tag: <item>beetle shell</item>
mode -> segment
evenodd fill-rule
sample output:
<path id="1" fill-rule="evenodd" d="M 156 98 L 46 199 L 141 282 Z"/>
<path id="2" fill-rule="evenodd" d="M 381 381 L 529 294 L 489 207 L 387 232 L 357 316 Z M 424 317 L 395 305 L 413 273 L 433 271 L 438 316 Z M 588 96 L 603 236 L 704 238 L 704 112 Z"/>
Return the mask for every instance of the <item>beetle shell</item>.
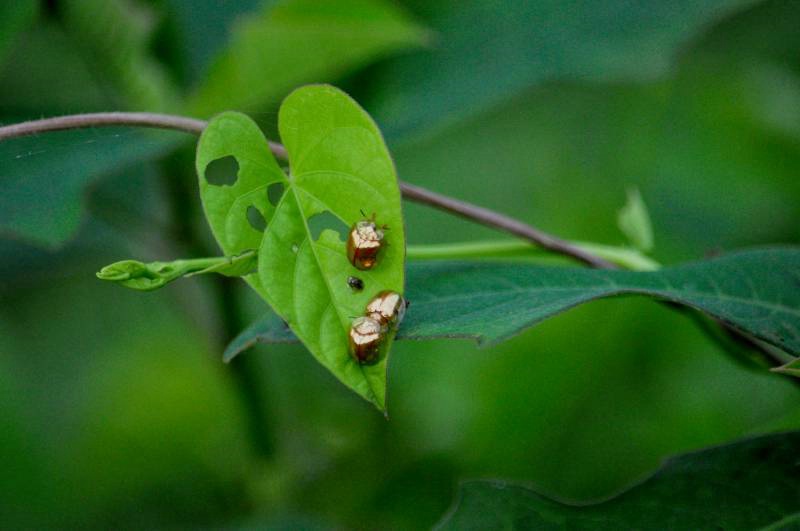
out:
<path id="1" fill-rule="evenodd" d="M 363 290 L 364 286 L 363 280 L 357 277 L 349 276 L 347 279 L 347 283 L 349 287 L 356 291 L 360 291 Z"/>
<path id="2" fill-rule="evenodd" d="M 385 337 L 386 329 L 382 324 L 370 317 L 359 317 L 353 321 L 349 334 L 349 338 L 350 352 L 353 358 L 360 364 L 371 364 L 376 362 L 379 358 L 381 346 Z"/>
<path id="3" fill-rule="evenodd" d="M 384 231 L 376 225 L 375 221 L 367 220 L 361 220 L 354 224 L 349 234 L 347 245 L 347 250 L 348 258 L 352 265 L 360 270 L 368 270 L 375 266 L 379 252 L 383 245 Z"/>
<path id="4" fill-rule="evenodd" d="M 384 326 L 395 328 L 399 325 L 405 315 L 406 303 L 401 295 L 393 291 L 382 291 L 367 304 L 365 312 L 367 316 L 377 321 Z"/>

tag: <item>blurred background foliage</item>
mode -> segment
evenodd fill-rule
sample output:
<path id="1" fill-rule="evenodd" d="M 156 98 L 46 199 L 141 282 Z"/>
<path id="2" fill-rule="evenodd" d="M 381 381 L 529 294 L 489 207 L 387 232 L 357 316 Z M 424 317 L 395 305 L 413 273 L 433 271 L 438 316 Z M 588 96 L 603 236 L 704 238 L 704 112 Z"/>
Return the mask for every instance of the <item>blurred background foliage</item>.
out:
<path id="1" fill-rule="evenodd" d="M 183 281 L 146 295 L 95 280 L 98 267 L 127 256 L 148 260 L 217 253 L 197 206 L 192 139 L 175 133 L 104 129 L 55 133 L 0 143 L 0 482 L 0 523 L 5 528 L 46 526 L 115 527 L 421 528 L 434 524 L 448 507 L 460 478 L 495 477 L 531 482 L 556 496 L 585 500 L 605 495 L 654 469 L 664 456 L 755 433 L 800 426 L 799 390 L 783 378 L 745 368 L 708 341 L 686 316 L 638 299 L 599 301 L 558 317 L 492 349 L 478 349 L 467 341 L 399 342 L 391 361 L 388 422 L 295 346 L 259 347 L 225 367 L 220 359 L 224 343 L 264 309 L 244 284 L 202 278 Z M 635 3 L 619 0 L 559 2 L 312 0 L 20 0 L 0 6 L 0 121 L 10 123 L 28 118 L 101 110 L 164 111 L 206 117 L 225 109 L 248 110 L 274 138 L 277 103 L 297 84 L 329 81 L 347 90 L 374 115 L 385 132 L 403 179 L 519 217 L 564 237 L 621 245 L 615 219 L 628 187 L 638 186 L 653 215 L 657 258 L 668 264 L 745 246 L 800 241 L 800 4 L 791 0 Z M 480 227 L 413 204 L 404 205 L 410 244 L 503 237 Z"/>

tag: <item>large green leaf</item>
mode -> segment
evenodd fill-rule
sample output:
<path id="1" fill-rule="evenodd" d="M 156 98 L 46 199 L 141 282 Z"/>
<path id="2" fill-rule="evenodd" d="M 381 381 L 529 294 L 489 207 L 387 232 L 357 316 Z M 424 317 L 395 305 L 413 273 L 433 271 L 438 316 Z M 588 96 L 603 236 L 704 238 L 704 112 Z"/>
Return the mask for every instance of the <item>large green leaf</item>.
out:
<path id="1" fill-rule="evenodd" d="M 378 83 L 370 87 L 376 95 L 368 107 L 390 138 L 404 137 L 424 129 L 463 119 L 536 85 L 559 79 L 605 82 L 649 80 L 669 70 L 678 51 L 712 23 L 737 10 L 755 4 L 754 0 L 681 0 L 666 2 L 632 2 L 624 0 L 551 0 L 507 3 L 500 9 L 493 3 L 479 0 L 424 5 L 430 13 L 430 24 L 439 36 L 436 48 L 398 58 L 379 72 Z"/>
<path id="2" fill-rule="evenodd" d="M 150 51 L 153 32 L 156 26 L 156 15 L 138 2 L 127 0 L 71 0 L 60 5 L 60 12 L 66 31 L 82 51 L 95 74 L 113 85 L 116 95 L 121 96 L 121 104 L 129 109 L 153 112 L 176 109 L 178 99 L 177 91 L 163 65 L 154 58 Z"/>
<path id="3" fill-rule="evenodd" d="M 678 529 L 707 530 L 796 529 L 800 521 L 800 476 L 798 472 L 797 449 L 800 444 L 800 433 L 795 432 L 761 437 L 677 457 L 667 461 L 661 470 L 648 480 L 607 501 L 592 505 L 572 505 L 548 498 L 531 488 L 499 481 L 470 481 L 462 483 L 454 507 L 435 528 L 441 530 L 576 529 Z"/>
<path id="4" fill-rule="evenodd" d="M 588 301 L 616 295 L 639 294 L 675 302 L 701 310 L 732 326 L 793 354 L 800 354 L 800 250 L 793 248 L 774 248 L 735 253 L 721 258 L 649 272 L 637 272 L 542 266 L 522 263 L 425 261 L 411 263 L 409 267 L 408 314 L 399 332 L 398 338 L 421 339 L 467 337 L 491 343 L 501 341 L 551 316 Z M 229 359 L 256 342 L 287 342 L 291 340 L 290 332 L 272 316 L 267 316 L 249 328 L 231 344 L 224 356 Z"/>
<path id="5" fill-rule="evenodd" d="M 100 177 L 162 154 L 182 138 L 180 133 L 164 131 L 139 132 L 113 128 L 100 130 L 77 130 L 47 133 L 43 135 L 4 140 L 0 144 L 0 188 L 0 236 L 17 237 L 41 245 L 53 247 L 61 244 L 74 235 L 80 225 L 84 188 Z"/>
<path id="6" fill-rule="evenodd" d="M 25 29 L 31 23 L 38 13 L 38 2 L 35 0 L 19 0 L 14 2 L 5 2 L 0 5 L 0 64 L 2 63 L 9 49 L 14 45 L 17 35 Z"/>
<path id="7" fill-rule="evenodd" d="M 201 79 L 211 60 L 227 45 L 234 23 L 241 17 L 254 11 L 264 4 L 264 0 L 240 0 L 222 3 L 218 0 L 165 0 L 166 14 L 169 18 L 175 33 L 174 45 L 177 54 L 182 60 L 176 66 L 192 86 Z"/>
<path id="8" fill-rule="evenodd" d="M 63 25 L 48 17 L 41 17 L 32 26 L 17 36 L 0 68 L 0 110 L 4 123 L 12 123 L 27 118 L 36 118 L 77 112 L 106 111 L 120 107 L 119 100 L 104 80 L 88 62 L 87 54 L 66 31 Z"/>
<path id="9" fill-rule="evenodd" d="M 324 81 L 370 62 L 393 51 L 421 44 L 425 33 L 397 7 L 385 0 L 289 0 L 265 7 L 264 12 L 243 19 L 235 30 L 229 47 L 213 64 L 205 82 L 192 99 L 189 106 L 192 112 L 205 116 L 219 111 L 231 109 L 249 110 L 272 103 L 300 83 Z"/>
<path id="10" fill-rule="evenodd" d="M 288 179 L 273 158 L 264 137 L 254 122 L 242 114 L 227 112 L 214 118 L 201 136 L 197 154 L 197 167 L 205 213 L 223 251 L 230 256 L 251 249 L 259 249 L 259 273 L 245 278 L 287 323 L 315 357 L 344 383 L 383 410 L 385 405 L 387 355 L 373 366 L 359 365 L 349 356 L 347 335 L 352 319 L 363 314 L 367 302 L 383 289 L 402 293 L 405 246 L 400 194 L 392 161 L 376 125 L 364 111 L 344 93 L 327 85 L 299 88 L 284 101 L 279 112 L 279 130 L 289 155 L 291 175 Z M 376 214 L 379 223 L 388 225 L 385 248 L 377 267 L 368 271 L 358 271 L 349 263 L 341 233 L 326 227 L 318 237 L 312 229 L 316 220 L 331 215 L 345 232 L 363 216 L 362 212 Z M 206 173 L 210 163 L 232 156 L 238 164 L 238 177 L 233 184 L 211 184 Z M 247 216 L 251 207 L 257 209 L 266 225 L 263 235 Z M 357 293 L 346 284 L 350 274 L 364 279 L 364 289 Z M 285 187 L 281 196 L 270 199 L 270 185 Z"/>

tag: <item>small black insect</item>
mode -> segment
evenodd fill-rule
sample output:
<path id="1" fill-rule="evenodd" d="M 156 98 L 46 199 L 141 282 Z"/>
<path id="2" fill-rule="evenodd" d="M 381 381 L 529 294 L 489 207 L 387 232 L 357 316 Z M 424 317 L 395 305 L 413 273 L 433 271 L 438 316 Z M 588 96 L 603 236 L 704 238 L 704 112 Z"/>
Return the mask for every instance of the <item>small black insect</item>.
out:
<path id="1" fill-rule="evenodd" d="M 364 288 L 364 284 L 362 279 L 352 276 L 347 277 L 347 283 L 349 287 L 356 291 L 360 291 Z"/>

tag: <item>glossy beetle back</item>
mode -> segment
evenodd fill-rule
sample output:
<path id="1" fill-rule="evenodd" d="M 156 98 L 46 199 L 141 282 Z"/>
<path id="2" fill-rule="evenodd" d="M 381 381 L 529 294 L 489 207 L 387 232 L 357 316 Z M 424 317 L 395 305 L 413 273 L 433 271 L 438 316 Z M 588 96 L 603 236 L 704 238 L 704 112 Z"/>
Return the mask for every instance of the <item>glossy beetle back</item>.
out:
<path id="1" fill-rule="evenodd" d="M 405 313 L 406 305 L 405 301 L 401 295 L 393 291 L 382 291 L 367 304 L 365 311 L 366 315 L 377 321 L 384 326 L 395 328 L 399 325 L 403 318 Z"/>
<path id="2" fill-rule="evenodd" d="M 358 269 L 363 270 L 367 270 L 372 268 L 376 265 L 379 253 L 383 245 L 384 231 L 376 225 L 375 221 L 369 220 L 361 220 L 354 224 L 349 234 L 347 242 L 347 250 L 348 258 L 352 265 Z"/>
<path id="3" fill-rule="evenodd" d="M 376 362 L 380 355 L 380 349 L 386 334 L 386 328 L 373 318 L 369 317 L 359 317 L 354 320 L 350 328 L 349 337 L 350 352 L 355 361 L 361 364 L 371 364 Z"/>

